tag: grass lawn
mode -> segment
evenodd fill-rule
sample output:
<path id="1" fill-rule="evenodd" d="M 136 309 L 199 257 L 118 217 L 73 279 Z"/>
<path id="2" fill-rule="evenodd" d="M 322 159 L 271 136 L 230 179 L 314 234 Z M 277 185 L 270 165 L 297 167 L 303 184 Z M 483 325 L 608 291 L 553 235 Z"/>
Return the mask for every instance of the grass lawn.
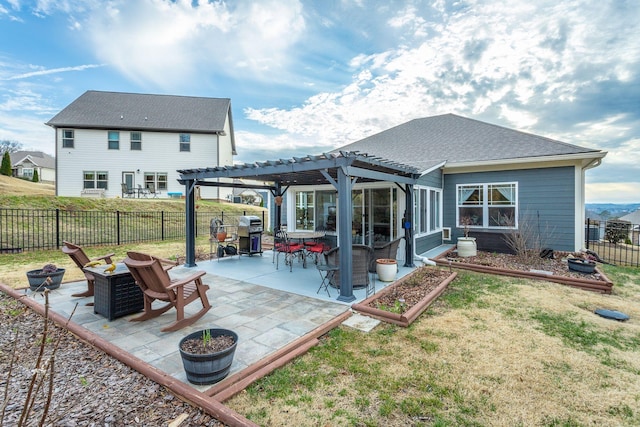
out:
<path id="1" fill-rule="evenodd" d="M 606 272 L 615 282 L 614 295 L 602 295 L 555 284 L 462 272 L 435 304 L 408 329 L 382 324 L 368 334 L 342 326 L 330 332 L 319 345 L 305 355 L 254 384 L 226 404 L 260 425 L 447 426 L 533 426 L 640 425 L 640 270 L 605 267 Z M 592 311 L 601 307 L 622 311 L 631 316 L 631 320 L 622 323 L 597 317 Z"/>
<path id="2" fill-rule="evenodd" d="M 368 334 L 342 326 L 330 332 L 308 353 L 257 382 L 225 404 L 263 426 L 533 426 L 640 425 L 640 268 L 602 266 L 614 284 L 613 295 L 602 295 L 551 283 L 462 272 L 443 295 L 409 328 L 381 324 Z M 26 286 L 25 272 L 51 262 L 68 269 L 64 280 L 82 280 L 82 274 L 60 250 L 0 255 L 0 281 L 15 287 Z M 184 255 L 184 241 L 175 241 L 86 249 L 90 257 L 113 251 L 118 262 L 132 249 L 168 258 Z M 592 313 L 598 307 L 626 312 L 632 319 L 623 323 L 601 318 Z M 204 239 L 197 242 L 197 251 L 209 252 L 208 242 Z M 0 193 L 0 207 L 5 207 Z"/>

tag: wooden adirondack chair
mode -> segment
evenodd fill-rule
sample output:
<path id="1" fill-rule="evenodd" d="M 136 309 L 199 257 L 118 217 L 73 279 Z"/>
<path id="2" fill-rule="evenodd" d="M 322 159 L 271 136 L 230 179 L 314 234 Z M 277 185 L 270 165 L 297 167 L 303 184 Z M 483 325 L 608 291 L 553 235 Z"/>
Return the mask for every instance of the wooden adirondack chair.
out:
<path id="1" fill-rule="evenodd" d="M 88 263 L 94 261 L 103 261 L 107 264 L 111 264 L 114 253 L 92 258 L 89 258 L 81 247 L 72 243 L 63 240 L 62 252 L 70 256 L 78 268 L 82 270 L 87 280 L 88 290 L 81 293 L 72 294 L 73 297 L 88 297 L 94 295 L 95 277 L 88 271 L 84 270 L 84 266 Z"/>
<path id="2" fill-rule="evenodd" d="M 153 258 L 149 260 L 137 260 L 127 257 L 124 262 L 143 292 L 144 298 L 144 313 L 129 320 L 142 321 L 157 317 L 175 306 L 177 313 L 177 320 L 166 327 L 160 329 L 164 332 L 175 331 L 192 324 L 204 315 L 211 307 L 206 294 L 209 286 L 203 284 L 201 279 L 206 273 L 202 271 L 197 272 L 185 278 L 172 280 L 167 272 L 163 267 L 159 259 Z M 193 315 L 185 318 L 184 307 L 197 299 L 201 300 L 203 307 L 200 311 Z M 167 303 L 156 309 L 151 306 L 156 299 Z"/>
<path id="3" fill-rule="evenodd" d="M 167 271 L 174 267 L 178 265 L 178 261 L 168 260 L 170 259 L 161 258 L 140 252 L 128 251 L 127 254 L 128 257 L 134 260 L 141 261 L 149 261 L 155 259 L 159 260 L 164 270 Z"/>

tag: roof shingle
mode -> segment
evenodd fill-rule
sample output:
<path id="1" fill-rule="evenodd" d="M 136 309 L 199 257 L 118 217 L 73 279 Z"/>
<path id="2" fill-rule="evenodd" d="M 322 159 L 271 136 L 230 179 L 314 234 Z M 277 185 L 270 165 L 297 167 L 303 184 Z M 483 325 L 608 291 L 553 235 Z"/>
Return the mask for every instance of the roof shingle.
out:
<path id="1" fill-rule="evenodd" d="M 223 132 L 227 114 L 231 115 L 229 98 L 214 98 L 111 92 L 87 91 L 45 124 L 54 127 L 147 130 L 201 133 Z"/>

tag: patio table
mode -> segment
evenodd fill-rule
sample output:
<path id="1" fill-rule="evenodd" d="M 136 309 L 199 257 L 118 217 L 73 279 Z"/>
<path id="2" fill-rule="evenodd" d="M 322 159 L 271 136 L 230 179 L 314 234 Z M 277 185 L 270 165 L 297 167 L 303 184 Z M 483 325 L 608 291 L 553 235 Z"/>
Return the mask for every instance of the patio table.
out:
<path id="1" fill-rule="evenodd" d="M 106 266 L 94 267 L 88 267 L 84 269 L 90 271 L 95 277 L 94 300 L 94 313 L 103 315 L 111 321 L 116 318 L 141 311 L 144 307 L 144 300 L 142 292 L 140 288 L 124 263 L 117 263 L 114 271 L 110 273 L 104 271 Z"/>
<path id="2" fill-rule="evenodd" d="M 321 238 L 325 236 L 325 231 L 292 231 L 286 233 L 290 239 L 295 239 L 303 242 L 308 239 L 317 239 Z"/>

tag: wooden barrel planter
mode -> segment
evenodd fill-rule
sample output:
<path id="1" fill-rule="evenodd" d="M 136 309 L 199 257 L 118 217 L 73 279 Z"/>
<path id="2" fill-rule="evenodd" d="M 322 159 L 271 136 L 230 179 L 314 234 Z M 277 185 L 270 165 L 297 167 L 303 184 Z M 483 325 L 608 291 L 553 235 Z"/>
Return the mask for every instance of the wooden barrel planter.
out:
<path id="1" fill-rule="evenodd" d="M 188 340 L 202 340 L 203 334 L 202 330 L 192 333 L 186 336 L 180 341 L 179 348 L 184 368 L 188 381 L 197 385 L 206 385 L 213 384 L 220 381 L 226 377 L 229 373 L 237 345 L 238 339 L 238 335 L 234 332 L 227 329 L 218 328 L 216 329 L 207 329 L 210 333 L 210 339 L 214 339 L 222 336 L 229 336 L 233 338 L 233 344 L 229 347 L 219 351 L 200 354 L 183 350 L 183 343 Z"/>

